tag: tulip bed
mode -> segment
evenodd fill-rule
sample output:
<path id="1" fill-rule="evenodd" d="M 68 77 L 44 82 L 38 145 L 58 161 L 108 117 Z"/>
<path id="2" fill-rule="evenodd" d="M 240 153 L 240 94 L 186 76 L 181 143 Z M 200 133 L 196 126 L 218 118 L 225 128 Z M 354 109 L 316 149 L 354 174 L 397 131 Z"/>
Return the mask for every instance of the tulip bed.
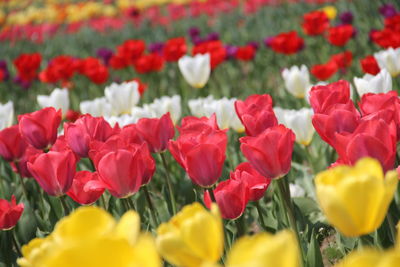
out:
<path id="1" fill-rule="evenodd" d="M 0 21 L 0 169 L 0 266 L 86 266 L 137 266 L 228 267 L 259 266 L 288 267 L 311 266 L 400 266 L 400 205 L 398 141 L 400 137 L 400 101 L 397 91 L 400 85 L 400 3 L 393 1 L 327 1 L 210 0 L 206 1 L 156 1 L 148 2 L 112 1 L 80 3 L 41 3 L 25 12 L 26 1 L 1 4 Z M 73 11 L 80 8 L 83 15 L 79 16 Z"/>

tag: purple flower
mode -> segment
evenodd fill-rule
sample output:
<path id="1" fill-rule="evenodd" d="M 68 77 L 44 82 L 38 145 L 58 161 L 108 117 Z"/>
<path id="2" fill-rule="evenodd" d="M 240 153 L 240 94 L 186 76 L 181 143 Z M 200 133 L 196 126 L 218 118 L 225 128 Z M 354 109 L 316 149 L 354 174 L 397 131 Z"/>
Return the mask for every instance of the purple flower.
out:
<path id="1" fill-rule="evenodd" d="M 19 77 L 18 76 L 13 79 L 14 83 L 15 83 L 20 86 L 21 86 L 23 90 L 28 90 L 30 88 L 31 84 L 31 82 L 28 82 L 23 80 Z"/>
<path id="2" fill-rule="evenodd" d="M 196 27 L 191 27 L 188 31 L 189 36 L 193 39 L 194 37 L 198 37 L 200 34 L 200 30 Z"/>
<path id="3" fill-rule="evenodd" d="M 148 50 L 149 48 L 149 52 L 154 53 L 162 54 L 164 46 L 164 43 L 160 42 L 150 43 Z"/>
<path id="4" fill-rule="evenodd" d="M 231 59 L 234 58 L 237 52 L 238 48 L 236 46 L 230 45 L 226 45 L 225 47 L 227 55 L 226 53 L 226 55 L 227 59 Z"/>
<path id="5" fill-rule="evenodd" d="M 204 40 L 200 37 L 194 37 L 193 39 L 192 37 L 192 42 L 194 45 L 198 45 L 204 42 Z"/>
<path id="6" fill-rule="evenodd" d="M 389 3 L 382 5 L 379 9 L 380 14 L 384 16 L 385 18 L 390 17 L 391 17 L 397 14 L 397 12 L 395 6 L 392 4 Z"/>
<path id="7" fill-rule="evenodd" d="M 259 46 L 259 43 L 255 41 L 251 41 L 247 43 L 249 44 L 248 45 L 252 46 L 255 50 L 258 50 Z"/>
<path id="8" fill-rule="evenodd" d="M 3 79 L 5 81 L 9 79 L 10 75 L 8 70 L 6 61 L 2 60 L 0 60 L 0 68 L 2 71 L 4 76 Z"/>
<path id="9" fill-rule="evenodd" d="M 209 34 L 206 39 L 208 41 L 212 41 L 219 40 L 220 36 L 219 37 L 219 33 L 215 32 L 213 32 Z"/>
<path id="10" fill-rule="evenodd" d="M 344 24 L 352 24 L 353 20 L 353 15 L 351 11 L 347 11 L 345 12 L 344 12 L 339 15 L 340 21 Z"/>
<path id="11" fill-rule="evenodd" d="M 109 61 L 113 54 L 113 51 L 111 49 L 105 48 L 99 48 L 96 52 L 97 57 L 101 58 L 105 65 L 108 65 Z"/>

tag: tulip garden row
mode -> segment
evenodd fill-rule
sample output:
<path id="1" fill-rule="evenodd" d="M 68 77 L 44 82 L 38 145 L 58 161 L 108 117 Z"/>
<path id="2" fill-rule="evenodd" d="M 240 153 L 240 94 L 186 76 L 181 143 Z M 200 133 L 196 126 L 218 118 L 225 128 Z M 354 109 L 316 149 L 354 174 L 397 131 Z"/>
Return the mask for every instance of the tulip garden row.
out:
<path id="1" fill-rule="evenodd" d="M 400 100 L 397 92 L 400 82 L 400 5 L 394 2 L 344 1 L 334 1 L 333 6 L 299 3 L 266 6 L 261 3 L 250 17 L 238 12 L 180 20 L 165 27 L 143 24 L 134 29 L 127 28 L 101 35 L 89 29 L 83 29 L 70 36 L 56 35 L 40 44 L 23 41 L 2 43 L 0 58 L 0 167 L 0 266 L 180 266 L 184 267 L 227 266 L 280 266 L 284 267 L 317 266 L 400 266 L 400 204 L 398 144 L 400 133 Z"/>

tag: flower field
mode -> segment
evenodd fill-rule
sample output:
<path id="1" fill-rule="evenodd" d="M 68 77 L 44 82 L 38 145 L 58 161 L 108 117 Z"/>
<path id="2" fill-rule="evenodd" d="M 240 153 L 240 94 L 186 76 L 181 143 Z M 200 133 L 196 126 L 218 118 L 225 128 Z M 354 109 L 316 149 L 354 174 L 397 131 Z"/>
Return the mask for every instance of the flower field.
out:
<path id="1" fill-rule="evenodd" d="M 400 190 L 398 186 L 400 171 L 399 142 L 400 136 L 400 5 L 398 1 L 294 0 L 114 0 L 94 1 L 44 0 L 10 0 L 0 2 L 0 266 L 46 267 L 83 266 L 149 267 L 170 266 L 193 267 L 314 267 L 325 266 L 348 267 L 400 267 Z"/>

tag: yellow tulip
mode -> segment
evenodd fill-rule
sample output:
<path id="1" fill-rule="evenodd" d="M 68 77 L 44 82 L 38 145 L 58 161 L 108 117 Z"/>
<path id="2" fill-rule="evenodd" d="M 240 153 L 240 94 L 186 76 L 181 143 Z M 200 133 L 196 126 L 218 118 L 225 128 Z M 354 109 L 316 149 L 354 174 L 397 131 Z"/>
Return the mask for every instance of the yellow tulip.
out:
<path id="1" fill-rule="evenodd" d="M 245 267 L 249 266 L 256 267 L 295 267 L 300 266 L 300 254 L 296 237 L 292 231 L 288 230 L 284 230 L 274 235 L 267 233 L 260 233 L 253 236 L 245 236 L 238 240 L 233 246 L 228 255 L 226 267 Z"/>
<path id="2" fill-rule="evenodd" d="M 211 213 L 198 203 L 194 203 L 185 207 L 168 222 L 160 225 L 157 231 L 156 245 L 161 255 L 169 262 L 177 266 L 192 267 L 201 266 L 205 264 L 209 266 L 218 261 L 223 253 L 223 247 L 224 241 L 222 220 L 216 205 L 212 206 Z"/>
<path id="3" fill-rule="evenodd" d="M 354 167 L 344 166 L 338 166 L 325 171 L 318 174 L 315 180 L 317 196 L 321 208 L 330 223 L 346 236 L 355 237 L 370 233 L 377 229 L 382 224 L 397 187 L 398 181 L 398 176 L 396 171 L 388 171 L 385 177 L 381 165 L 377 160 L 369 158 L 365 158 L 358 161 Z"/>
<path id="4" fill-rule="evenodd" d="M 27 245 L 23 246 L 22 250 L 23 258 L 18 259 L 18 263 L 22 266 L 39 267 L 37 266 L 56 267 L 65 267 L 69 266 L 80 267 L 104 267 L 108 266 L 135 267 L 161 267 L 161 261 L 158 255 L 153 237 L 148 234 L 140 234 L 140 222 L 139 215 L 132 211 L 125 213 L 117 223 L 110 214 L 99 208 L 93 207 L 81 207 L 68 216 L 58 222 L 53 233 L 44 239 L 35 239 Z"/>
<path id="5" fill-rule="evenodd" d="M 330 20 L 332 20 L 336 17 L 337 13 L 337 9 L 333 6 L 326 6 L 321 9 L 327 16 Z"/>
<path id="6" fill-rule="evenodd" d="M 334 266 L 336 267 L 389 267 L 400 266 L 400 253 L 394 250 L 382 251 L 369 249 L 353 252 L 347 256 L 346 256 L 344 260 L 339 263 Z"/>

